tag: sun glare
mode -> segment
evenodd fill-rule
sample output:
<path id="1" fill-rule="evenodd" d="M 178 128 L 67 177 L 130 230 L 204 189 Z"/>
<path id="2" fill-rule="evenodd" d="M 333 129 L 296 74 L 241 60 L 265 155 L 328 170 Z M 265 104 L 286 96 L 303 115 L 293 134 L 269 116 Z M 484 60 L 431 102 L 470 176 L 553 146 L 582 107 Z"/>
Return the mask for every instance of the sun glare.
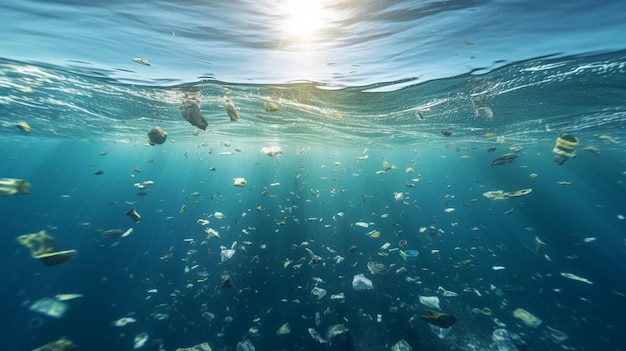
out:
<path id="1" fill-rule="evenodd" d="M 323 5 L 323 1 L 317 0 L 285 0 L 282 6 L 282 10 L 284 21 L 283 29 L 288 35 L 293 36 L 300 40 L 305 40 L 312 39 L 317 31 L 323 28 L 327 19 Z"/>

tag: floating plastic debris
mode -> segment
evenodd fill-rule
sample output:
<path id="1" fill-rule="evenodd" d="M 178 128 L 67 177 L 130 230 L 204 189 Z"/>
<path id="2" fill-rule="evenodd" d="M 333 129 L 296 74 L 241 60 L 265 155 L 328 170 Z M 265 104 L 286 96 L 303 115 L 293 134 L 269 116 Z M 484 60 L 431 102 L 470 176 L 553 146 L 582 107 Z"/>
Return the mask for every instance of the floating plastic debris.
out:
<path id="1" fill-rule="evenodd" d="M 507 351 L 518 351 L 517 347 L 513 343 L 508 333 L 505 329 L 496 329 L 492 334 L 493 343 L 491 346 L 490 350 Z"/>
<path id="2" fill-rule="evenodd" d="M 564 277 L 574 280 L 589 284 L 593 284 L 593 282 L 592 282 L 586 278 L 581 277 L 573 274 L 571 273 L 561 272 L 560 274 Z"/>
<path id="3" fill-rule="evenodd" d="M 401 339 L 398 342 L 391 347 L 391 351 L 411 351 L 412 349 L 411 347 L 405 340 Z"/>
<path id="4" fill-rule="evenodd" d="M 437 327 L 439 326 L 433 325 L 432 324 L 429 326 L 431 331 L 435 334 L 441 339 L 443 339 L 450 333 L 451 329 L 451 327 L 447 328 Z"/>
<path id="5" fill-rule="evenodd" d="M 34 349 L 31 351 L 71 351 L 79 349 L 73 342 L 69 340 L 64 337 L 62 337 L 55 341 L 48 343 L 43 346 Z"/>
<path id="6" fill-rule="evenodd" d="M 489 191 L 484 193 L 483 192 L 483 196 L 492 201 L 497 200 L 502 200 L 507 199 L 513 197 L 517 197 L 521 196 L 526 195 L 532 192 L 532 188 L 528 188 L 512 192 L 505 192 L 502 190 Z"/>
<path id="7" fill-rule="evenodd" d="M 440 286 L 439 286 L 437 290 L 437 292 L 445 297 L 453 297 L 458 296 L 458 294 L 454 292 L 447 290 L 444 288 Z"/>
<path id="8" fill-rule="evenodd" d="M 398 251 L 403 260 L 413 259 L 416 259 L 419 254 L 419 251 L 417 250 L 400 250 Z"/>
<path id="9" fill-rule="evenodd" d="M 147 341 L 148 341 L 149 337 L 149 336 L 146 332 L 142 332 L 135 336 L 134 341 L 134 349 L 138 349 L 144 346 Z"/>
<path id="10" fill-rule="evenodd" d="M 231 121 L 238 121 L 240 118 L 237 109 L 231 99 L 227 97 L 225 99 L 224 107 Z"/>
<path id="11" fill-rule="evenodd" d="M 186 120 L 192 125 L 198 127 L 199 129 L 206 130 L 208 123 L 203 116 L 201 111 L 199 105 L 201 101 L 199 94 L 194 94 L 188 96 L 184 98 L 179 106 L 179 110 L 182 117 Z"/>
<path id="12" fill-rule="evenodd" d="M 157 126 L 151 129 L 148 133 L 149 141 L 149 145 L 162 144 L 165 142 L 167 137 L 168 133 L 164 131 L 161 127 Z"/>
<path id="13" fill-rule="evenodd" d="M 313 339 L 317 341 L 321 344 L 328 343 L 328 341 L 323 338 L 314 328 L 308 328 L 308 331 L 310 335 Z"/>
<path id="14" fill-rule="evenodd" d="M 29 309 L 32 311 L 38 312 L 54 318 L 59 318 L 63 317 L 67 310 L 68 304 L 60 301 L 54 298 L 45 297 L 38 300 L 31 305 Z"/>
<path id="15" fill-rule="evenodd" d="M 368 261 L 367 266 L 368 270 L 373 274 L 380 275 L 387 274 L 389 271 L 387 267 L 383 264 L 375 261 Z"/>
<path id="16" fill-rule="evenodd" d="M 9 196 L 29 194 L 30 193 L 31 185 L 28 181 L 22 179 L 6 178 L 0 178 L 0 196 Z"/>
<path id="17" fill-rule="evenodd" d="M 526 325 L 530 327 L 535 328 L 541 325 L 542 321 L 531 313 L 521 308 L 517 308 L 519 309 L 514 310 L 513 315 L 514 317 L 519 319 L 523 321 Z"/>
<path id="18" fill-rule="evenodd" d="M 218 211 L 213 214 L 214 218 L 218 219 L 220 220 L 225 218 L 225 215 L 221 212 Z"/>
<path id="19" fill-rule="evenodd" d="M 234 178 L 234 186 L 242 187 L 246 186 L 247 182 L 245 178 Z"/>
<path id="20" fill-rule="evenodd" d="M 432 326 L 436 326 L 443 329 L 448 329 L 458 320 L 455 316 L 438 312 L 430 309 L 426 309 L 420 319 L 427 322 Z"/>
<path id="21" fill-rule="evenodd" d="M 282 335 L 289 334 L 291 331 L 290 326 L 288 322 L 286 322 L 277 330 L 276 334 L 278 335 Z"/>
<path id="22" fill-rule="evenodd" d="M 317 287 L 314 287 L 311 291 L 311 298 L 314 300 L 320 300 L 324 297 L 326 296 L 327 292 L 325 289 Z"/>
<path id="23" fill-rule="evenodd" d="M 176 351 L 210 351 L 212 350 L 210 346 L 207 342 L 203 342 L 203 343 L 191 347 L 183 348 L 177 348 Z"/>
<path id="24" fill-rule="evenodd" d="M 570 158 L 575 157 L 574 151 L 578 144 L 578 138 L 569 134 L 565 134 L 557 137 L 555 145 L 552 151 L 554 155 L 553 162 L 559 165 L 563 164 Z"/>
<path id="25" fill-rule="evenodd" d="M 151 65 L 147 59 L 141 58 L 134 58 L 131 60 L 139 64 L 147 66 L 151 66 Z"/>
<path id="26" fill-rule="evenodd" d="M 404 198 L 404 193 L 400 192 L 395 192 L 394 195 L 394 199 L 396 203 L 400 203 L 403 202 Z"/>
<path id="27" fill-rule="evenodd" d="M 326 340 L 330 343 L 332 344 L 332 340 L 339 335 L 347 333 L 349 331 L 346 325 L 344 324 L 336 324 L 331 326 L 327 329 L 326 336 Z"/>
<path id="28" fill-rule="evenodd" d="M 420 303 L 426 306 L 435 309 L 439 309 L 440 311 L 439 298 L 436 296 L 419 296 L 419 299 Z"/>
<path id="29" fill-rule="evenodd" d="M 138 222 L 141 220 L 141 216 L 136 210 L 132 209 L 126 212 L 126 216 L 130 217 L 130 218 L 136 222 Z"/>
<path id="30" fill-rule="evenodd" d="M 365 222 L 355 222 L 354 225 L 360 227 L 364 228 L 368 228 L 369 226 L 369 224 Z"/>
<path id="31" fill-rule="evenodd" d="M 16 127 L 20 130 L 26 134 L 30 133 L 32 129 L 30 125 L 26 122 L 24 121 L 20 121 L 16 123 L 15 126 Z M 32 89 L 29 91 L 27 92 L 32 92 Z M 29 89 L 31 88 L 27 88 L 25 89 Z"/>
<path id="32" fill-rule="evenodd" d="M 32 257 L 38 259 L 47 266 L 54 266 L 65 262 L 76 257 L 78 253 L 76 250 L 56 251 L 56 246 L 54 238 L 46 233 L 44 229 L 37 233 L 27 234 L 21 235 L 16 238 L 19 243 L 30 249 Z"/>
<path id="33" fill-rule="evenodd" d="M 282 155 L 283 153 L 282 149 L 278 146 L 271 146 L 269 147 L 262 147 L 260 150 L 260 152 L 266 155 L 271 156 L 275 156 Z"/>
<path id="34" fill-rule="evenodd" d="M 492 161 L 491 166 L 493 166 L 504 165 L 513 163 L 518 156 L 518 154 L 516 153 L 508 153 L 497 158 Z"/>
<path id="35" fill-rule="evenodd" d="M 341 301 L 345 300 L 345 296 L 343 292 L 341 293 L 331 295 L 330 299 L 332 300 L 336 300 Z"/>
<path id="36" fill-rule="evenodd" d="M 496 271 L 500 270 L 504 270 L 506 268 L 503 266 L 492 266 L 492 270 Z"/>
<path id="37" fill-rule="evenodd" d="M 58 294 L 54 297 L 59 301 L 65 301 L 74 299 L 79 298 L 84 296 L 81 294 Z"/>
<path id="38" fill-rule="evenodd" d="M 554 343 L 559 344 L 568 339 L 568 335 L 565 333 L 549 326 L 546 326 L 549 331 L 549 334 L 551 338 Z"/>
<path id="39" fill-rule="evenodd" d="M 255 347 L 254 346 L 249 340 L 245 340 L 245 341 L 237 343 L 236 351 L 255 351 Z"/>
<path id="40" fill-rule="evenodd" d="M 272 100 L 267 100 L 264 105 L 267 112 L 275 112 L 280 110 L 280 106 L 276 101 Z"/>
<path id="41" fill-rule="evenodd" d="M 365 290 L 374 289 L 373 285 L 371 280 L 367 278 L 362 274 L 358 274 L 353 277 L 352 285 L 355 290 Z"/>
<path id="42" fill-rule="evenodd" d="M 134 318 L 130 317 L 124 317 L 122 318 L 121 318 L 112 322 L 113 325 L 117 327 L 122 327 L 130 323 L 135 323 L 136 321 Z"/>
<path id="43" fill-rule="evenodd" d="M 232 245 L 230 249 L 224 246 L 220 246 L 221 251 L 220 254 L 221 262 L 224 262 L 230 259 L 234 256 L 235 252 L 234 248 L 235 248 L 237 244 L 236 240 Z"/>
<path id="44" fill-rule="evenodd" d="M 211 228 L 207 228 L 203 231 L 208 235 L 208 238 L 214 237 L 219 239 L 220 237 L 220 236 L 219 232 Z"/>

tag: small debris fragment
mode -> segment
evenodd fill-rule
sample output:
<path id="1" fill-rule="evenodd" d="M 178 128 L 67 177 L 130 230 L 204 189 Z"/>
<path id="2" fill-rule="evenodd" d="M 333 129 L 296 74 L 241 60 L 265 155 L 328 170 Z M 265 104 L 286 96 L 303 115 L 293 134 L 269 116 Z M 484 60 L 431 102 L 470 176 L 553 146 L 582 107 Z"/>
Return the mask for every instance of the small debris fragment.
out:
<path id="1" fill-rule="evenodd" d="M 141 58 L 134 58 L 133 61 L 139 64 L 145 65 L 147 66 L 151 66 L 151 65 L 147 59 Z"/>

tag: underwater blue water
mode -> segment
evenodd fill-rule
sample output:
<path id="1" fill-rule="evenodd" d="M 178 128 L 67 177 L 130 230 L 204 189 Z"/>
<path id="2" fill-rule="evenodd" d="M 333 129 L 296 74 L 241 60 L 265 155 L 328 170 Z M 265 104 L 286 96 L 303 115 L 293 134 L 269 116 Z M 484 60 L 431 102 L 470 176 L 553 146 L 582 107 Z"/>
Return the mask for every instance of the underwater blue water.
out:
<path id="1" fill-rule="evenodd" d="M 403 338 L 415 350 L 486 350 L 510 347 L 510 342 L 494 342 L 492 332 L 503 327 L 518 350 L 624 350 L 626 222 L 626 78 L 626 7 L 622 2 L 456 1 L 441 2 L 321 1 L 299 13 L 292 2 L 148 2 L 110 1 L 105 4 L 71 1 L 10 1 L 0 4 L 0 178 L 26 179 L 32 186 L 28 195 L 0 196 L 2 235 L 0 250 L 0 338 L 3 350 L 31 350 L 64 336 L 83 350 L 132 350 L 134 336 L 146 332 L 150 338 L 141 350 L 174 350 L 207 341 L 214 350 L 235 350 L 239 341 L 250 340 L 258 350 L 386 350 Z M 78 257 L 57 266 L 45 267 L 15 238 L 43 230 L 55 238 L 56 250 L 78 250 Z M 439 296 L 442 312 L 458 318 L 447 337 L 440 339 L 420 317 L 425 312 L 418 296 Z M 83 294 L 69 301 L 65 315 L 57 319 L 28 309 L 36 300 L 61 294 Z M 209 125 L 203 131 L 184 121 L 178 106 L 193 96 Z M 556 138 L 568 134 L 579 139 L 574 155 L 561 165 L 553 163 Z M 306 329 L 315 328 L 324 339 L 328 328 L 343 322 L 350 331 L 327 345 L 316 342 Z M 527 195 L 491 201 L 482 194 L 492 190 L 514 191 L 532 189 Z M 157 125 L 168 133 L 165 144 L 149 146 L 147 132 Z M 533 328 L 512 315 L 520 307 L 543 320 Z M 357 273 L 373 280 L 374 290 L 354 290 L 350 282 Z M 224 108 L 226 97 L 233 101 L 241 119 L 231 122 Z M 128 238 L 103 238 L 103 231 L 133 228 Z M 370 260 L 384 264 L 390 272 L 380 276 L 367 270 Z M 492 167 L 493 160 L 511 152 L 517 155 L 513 163 Z M 329 292 L 321 301 L 310 298 L 315 285 Z M 283 154 L 270 157 L 259 150 L 280 145 Z M 420 255 L 404 260 L 397 250 L 418 250 Z M 137 321 L 120 327 L 112 324 L 124 316 Z M 224 274 L 233 278 L 230 289 L 219 286 Z M 233 247 L 233 258 L 221 262 L 220 253 Z M 288 321 L 292 332 L 279 336 L 276 331 Z M 125 214 L 132 208 L 142 216 L 138 223 Z M 248 180 L 245 187 L 233 186 L 234 177 Z M 216 229 L 220 237 L 207 238 L 206 228 Z M 558 330 L 569 335 L 566 341 L 554 340 Z M 267 111 L 268 101 L 278 105 L 278 111 Z M 132 61 L 136 58 L 148 59 L 150 66 Z M 312 253 L 321 257 L 321 264 L 312 263 Z M 344 292 L 343 303 L 330 297 Z M 459 295 L 444 296 L 440 287 Z"/>

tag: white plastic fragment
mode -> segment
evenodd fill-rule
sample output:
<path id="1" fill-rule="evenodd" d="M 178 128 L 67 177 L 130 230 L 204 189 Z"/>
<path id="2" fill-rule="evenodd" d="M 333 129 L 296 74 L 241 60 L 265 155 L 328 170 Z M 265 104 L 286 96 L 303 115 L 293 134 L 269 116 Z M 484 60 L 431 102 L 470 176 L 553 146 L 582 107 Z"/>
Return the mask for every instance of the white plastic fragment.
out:
<path id="1" fill-rule="evenodd" d="M 234 256 L 235 252 L 234 248 L 235 248 L 237 244 L 236 240 L 231 246 L 230 250 L 224 246 L 220 246 L 221 252 L 220 251 L 221 262 L 224 262 L 230 259 Z"/>
<path id="2" fill-rule="evenodd" d="M 420 303 L 426 306 L 431 308 L 440 310 L 439 299 L 437 296 L 421 296 L 420 294 L 419 299 Z"/>
<path id="3" fill-rule="evenodd" d="M 391 347 L 391 351 L 411 351 L 412 349 L 410 345 L 403 339 L 400 339 L 398 342 Z"/>
<path id="4" fill-rule="evenodd" d="M 445 338 L 450 332 L 452 328 L 453 327 L 446 328 L 442 328 L 431 324 L 430 327 L 431 331 L 434 333 L 441 339 Z"/>
<path id="5" fill-rule="evenodd" d="M 355 290 L 367 290 L 374 289 L 372 281 L 364 276 L 364 274 L 358 274 L 353 277 L 352 285 Z"/>
<path id="6" fill-rule="evenodd" d="M 38 312 L 51 317 L 56 318 L 60 318 L 64 315 L 68 308 L 68 304 L 60 301 L 55 298 L 45 297 L 38 300 L 31 305 L 29 309 L 32 311 Z"/>
<path id="7" fill-rule="evenodd" d="M 134 323 L 137 321 L 134 318 L 130 317 L 124 317 L 122 318 L 121 318 L 112 322 L 113 325 L 117 327 L 121 327 L 127 325 L 125 324 Z"/>
<path id="8" fill-rule="evenodd" d="M 54 297 L 59 301 L 65 301 L 74 299 L 79 298 L 84 296 L 81 294 L 58 294 Z"/>
<path id="9" fill-rule="evenodd" d="M 269 156 L 273 156 L 282 155 L 282 149 L 278 146 L 270 146 L 268 147 L 262 147 L 260 151 L 264 154 Z"/>
<path id="10" fill-rule="evenodd" d="M 146 342 L 147 342 L 149 337 L 147 333 L 146 332 L 142 332 L 135 336 L 134 341 L 134 349 L 138 349 L 144 346 Z"/>
<path id="11" fill-rule="evenodd" d="M 593 282 L 592 282 L 586 278 L 581 277 L 573 274 L 571 273 L 561 272 L 560 274 L 564 277 L 574 280 L 589 284 L 593 284 Z"/>
<path id="12" fill-rule="evenodd" d="M 345 298 L 345 296 L 343 292 L 337 294 L 331 295 L 330 299 L 333 300 L 339 300 L 343 301 Z"/>
<path id="13" fill-rule="evenodd" d="M 452 291 L 447 290 L 441 286 L 439 286 L 437 290 L 439 294 L 443 295 L 445 297 L 453 297 L 458 296 L 458 294 Z"/>
<path id="14" fill-rule="evenodd" d="M 311 298 L 314 300 L 320 300 L 324 297 L 326 296 L 327 292 L 325 289 L 317 287 L 314 287 L 311 291 Z"/>
<path id="15" fill-rule="evenodd" d="M 247 182 L 245 178 L 234 178 L 234 186 L 242 187 L 246 186 L 246 185 Z"/>
<path id="16" fill-rule="evenodd" d="M 133 228 L 132 227 L 128 229 L 119 237 L 123 238 L 127 237 L 133 232 Z"/>
<path id="17" fill-rule="evenodd" d="M 320 334 L 313 328 L 308 328 L 308 331 L 312 338 L 317 341 L 321 344 L 328 343 L 328 341 L 322 338 Z"/>
<path id="18" fill-rule="evenodd" d="M 400 192 L 394 192 L 394 199 L 396 203 L 399 203 L 403 201 L 404 199 L 404 193 Z"/>
<path id="19" fill-rule="evenodd" d="M 151 66 L 151 65 L 147 59 L 141 58 L 133 58 L 133 61 L 139 64 L 141 64 L 147 66 Z"/>

